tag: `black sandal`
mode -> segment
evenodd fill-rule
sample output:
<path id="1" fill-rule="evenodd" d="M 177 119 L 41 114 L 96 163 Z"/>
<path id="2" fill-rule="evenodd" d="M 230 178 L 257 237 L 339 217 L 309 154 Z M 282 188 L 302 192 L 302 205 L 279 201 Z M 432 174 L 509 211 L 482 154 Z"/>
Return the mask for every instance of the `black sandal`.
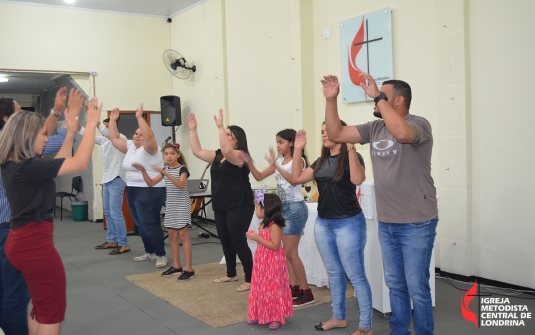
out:
<path id="1" fill-rule="evenodd" d="M 324 331 L 322 322 L 317 323 L 319 324 L 314 325 L 314 328 L 317 330 Z"/>

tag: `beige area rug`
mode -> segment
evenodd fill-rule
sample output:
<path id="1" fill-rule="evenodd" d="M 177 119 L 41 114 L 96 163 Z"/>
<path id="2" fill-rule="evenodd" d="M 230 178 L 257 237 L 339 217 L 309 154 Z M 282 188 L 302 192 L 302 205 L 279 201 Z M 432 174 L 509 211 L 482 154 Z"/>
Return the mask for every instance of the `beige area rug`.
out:
<path id="1" fill-rule="evenodd" d="M 243 281 L 243 270 L 241 264 L 237 264 L 237 272 L 240 277 L 240 281 L 228 283 L 213 283 L 214 279 L 224 276 L 226 272 L 226 267 L 217 263 L 194 266 L 195 277 L 185 282 L 177 282 L 177 276 L 161 277 L 163 271 L 127 276 L 126 279 L 168 302 L 187 313 L 216 328 L 238 323 L 246 322 L 248 306 L 248 292 L 236 292 L 235 290 Z M 315 303 L 301 308 L 302 309 L 331 301 L 330 291 L 326 287 L 320 288 L 311 286 L 315 299 Z M 353 296 L 353 289 L 349 283 L 346 297 Z"/>

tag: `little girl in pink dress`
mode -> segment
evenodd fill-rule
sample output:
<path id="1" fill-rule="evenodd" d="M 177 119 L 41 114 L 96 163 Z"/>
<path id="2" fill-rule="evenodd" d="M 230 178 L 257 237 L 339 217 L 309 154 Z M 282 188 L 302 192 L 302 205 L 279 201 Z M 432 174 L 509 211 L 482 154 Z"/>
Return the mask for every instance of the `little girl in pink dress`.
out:
<path id="1" fill-rule="evenodd" d="M 247 238 L 258 242 L 254 258 L 252 278 L 248 302 L 248 324 L 269 324 L 269 328 L 273 330 L 278 329 L 281 324 L 285 324 L 285 318 L 294 315 L 292 299 L 287 270 L 285 253 L 281 244 L 282 228 L 286 224 L 282 214 L 282 204 L 278 196 L 274 194 L 263 194 L 259 190 L 255 194 L 255 212 L 258 218 L 262 219 L 259 228 L 259 232 L 250 231 L 246 233 Z"/>

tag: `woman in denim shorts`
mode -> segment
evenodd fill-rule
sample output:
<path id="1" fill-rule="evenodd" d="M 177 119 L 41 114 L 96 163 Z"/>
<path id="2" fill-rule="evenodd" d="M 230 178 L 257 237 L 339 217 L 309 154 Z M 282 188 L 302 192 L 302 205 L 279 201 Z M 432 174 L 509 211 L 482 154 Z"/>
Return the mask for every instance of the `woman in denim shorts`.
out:
<path id="1" fill-rule="evenodd" d="M 296 131 L 292 129 L 284 129 L 276 134 L 277 151 L 279 156 L 276 160 L 273 147 L 265 158 L 272 164 L 262 172 L 258 171 L 253 164 L 251 159 L 247 156 L 246 161 L 252 174 L 258 182 L 275 173 L 277 184 L 278 194 L 283 204 L 283 215 L 287 222 L 283 231 L 283 235 L 282 239 L 286 254 L 287 264 L 290 281 L 290 285 L 292 289 L 293 304 L 294 308 L 304 306 L 314 302 L 314 297 L 309 287 L 305 271 L 304 266 L 298 254 L 298 247 L 308 216 L 308 210 L 301 189 L 301 184 L 294 184 L 292 174 L 294 147 L 294 143 Z M 305 170 L 308 166 L 303 147 L 302 152 L 302 157 L 298 161 L 300 170 Z"/>

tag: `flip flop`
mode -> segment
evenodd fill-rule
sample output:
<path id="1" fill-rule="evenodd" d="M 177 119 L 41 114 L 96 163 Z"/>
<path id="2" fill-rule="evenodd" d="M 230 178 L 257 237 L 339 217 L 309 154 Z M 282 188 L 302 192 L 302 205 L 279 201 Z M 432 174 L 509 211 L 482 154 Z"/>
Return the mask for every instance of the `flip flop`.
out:
<path id="1" fill-rule="evenodd" d="M 95 249 L 112 249 L 117 247 L 119 245 L 116 243 L 108 242 L 104 242 L 103 244 L 96 246 L 95 245 Z"/>
<path id="2" fill-rule="evenodd" d="M 325 326 L 321 323 L 323 322 L 319 322 L 318 324 L 314 325 L 314 328 L 317 330 L 322 331 L 329 330 L 337 328 L 345 328 L 348 326 L 341 327 L 337 326 L 327 329 L 322 328 Z"/>
<path id="3" fill-rule="evenodd" d="M 226 277 L 229 279 L 223 280 L 222 280 L 218 278 L 212 281 L 215 283 L 222 283 L 238 281 L 238 276 L 234 276 L 236 277 Z"/>

